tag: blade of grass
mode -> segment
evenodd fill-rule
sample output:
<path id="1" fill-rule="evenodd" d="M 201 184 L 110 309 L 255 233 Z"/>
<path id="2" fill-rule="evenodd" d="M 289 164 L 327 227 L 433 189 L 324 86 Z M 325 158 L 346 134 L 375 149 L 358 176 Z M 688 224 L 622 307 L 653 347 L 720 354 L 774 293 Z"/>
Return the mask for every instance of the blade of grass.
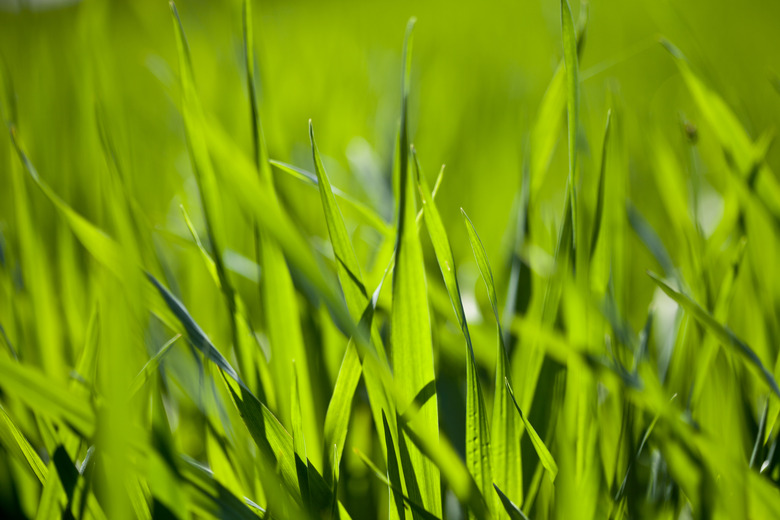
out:
<path id="1" fill-rule="evenodd" d="M 486 287 L 497 327 L 497 347 L 495 377 L 495 394 L 493 403 L 491 448 L 494 486 L 499 486 L 504 489 L 522 505 L 523 499 L 522 466 L 521 449 L 519 440 L 522 426 L 517 423 L 517 416 L 512 412 L 508 392 L 503 380 L 509 380 L 510 376 L 508 353 L 505 348 L 499 315 L 497 298 L 492 270 L 483 244 L 466 212 L 461 208 L 471 246 L 482 278 Z M 498 493 L 503 504 L 504 498 L 503 493 Z"/>
<path id="2" fill-rule="evenodd" d="M 458 284 L 455 260 L 442 220 L 434 201 L 415 151 L 412 146 L 412 163 L 423 207 L 423 213 L 426 226 L 453 310 L 466 342 L 466 390 L 467 394 L 466 413 L 466 458 L 467 466 L 484 497 L 492 497 L 490 490 L 493 479 L 491 466 L 490 435 L 486 410 L 477 371 L 472 342 L 468 327 Z M 488 506 L 493 505 L 491 500 L 487 500 Z"/>
<path id="3" fill-rule="evenodd" d="M 575 251 L 579 243 L 578 238 L 579 215 L 577 210 L 579 182 L 577 175 L 577 141 L 579 118 L 579 80 L 577 48 L 577 41 L 574 23 L 568 0 L 561 0 L 562 34 L 563 39 L 564 59 L 566 74 L 568 128 L 569 173 L 568 177 L 572 218 L 572 244 Z"/>
<path id="4" fill-rule="evenodd" d="M 400 410 L 406 409 L 427 385 L 433 385 L 435 397 L 435 379 L 430 319 L 426 287 L 426 279 L 421 246 L 414 223 L 416 208 L 413 180 L 409 171 L 409 147 L 407 123 L 407 108 L 411 67 L 412 30 L 415 23 L 413 19 L 408 22 L 403 54 L 404 69 L 402 77 L 402 102 L 400 132 L 400 151 L 398 155 L 399 186 L 398 219 L 395 262 L 392 284 L 393 304 L 391 315 L 392 360 L 395 377 L 400 386 L 401 398 L 397 405 Z M 411 468 L 404 468 L 404 477 L 407 483 L 407 491 L 416 485 L 420 491 L 423 506 L 436 515 L 441 515 L 440 477 L 438 468 L 414 446 L 410 446 Z M 435 441 L 438 437 L 438 409 L 436 398 L 427 401 L 416 415 L 408 430 L 419 436 Z"/>
<path id="5" fill-rule="evenodd" d="M 517 411 L 523 423 L 540 460 L 541 463 L 548 472 L 548 475 L 551 481 L 554 481 L 558 472 L 558 466 L 549 450 L 545 445 L 523 413 L 516 400 L 513 392 L 508 380 L 505 380 L 505 385 Z"/>

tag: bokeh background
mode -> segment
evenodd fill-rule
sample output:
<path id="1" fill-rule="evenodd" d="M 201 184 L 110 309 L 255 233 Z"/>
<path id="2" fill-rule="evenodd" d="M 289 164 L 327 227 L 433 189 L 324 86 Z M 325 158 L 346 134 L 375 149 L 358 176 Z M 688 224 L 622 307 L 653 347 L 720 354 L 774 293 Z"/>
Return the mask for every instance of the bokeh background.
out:
<path id="1" fill-rule="evenodd" d="M 401 52 L 406 21 L 416 16 L 409 131 L 429 180 L 446 162 L 446 174 L 437 200 L 455 253 L 471 323 L 478 332 L 477 356 L 488 382 L 495 358 L 489 308 L 459 212 L 464 207 L 478 229 L 501 288 L 507 288 L 523 168 L 529 160 L 529 137 L 545 92 L 562 59 L 560 2 L 550 0 L 381 2 L 337 1 L 255 1 L 254 24 L 262 119 L 270 157 L 313 171 L 307 124 L 311 118 L 332 184 L 376 209 L 389 223 L 393 218 L 391 168 L 400 107 Z M 15 103 L 5 108 L 39 173 L 64 200 L 97 226 L 107 221 L 107 200 L 101 195 L 106 171 L 95 114 L 100 111 L 114 138 L 129 190 L 158 234 L 156 246 L 168 261 L 183 301 L 217 344 L 228 342 L 229 331 L 218 289 L 207 282 L 178 206 L 185 205 L 199 230 L 204 223 L 179 111 L 180 90 L 174 34 L 168 2 L 157 0 L 63 2 L 0 1 L 0 57 L 5 92 L 15 92 Z M 772 130 L 780 119 L 780 3 L 769 1 L 604 0 L 587 5 L 587 29 L 580 59 L 581 89 L 580 172 L 584 204 L 593 212 L 606 111 L 612 109 L 614 146 L 609 156 L 608 174 L 625 179 L 629 199 L 658 232 L 675 260 L 685 255 L 668 206 L 664 206 L 658 171 L 672 157 L 683 203 L 689 203 L 705 237 L 719 224 L 729 167 L 713 129 L 699 111 L 673 59 L 658 40 L 665 37 L 684 53 L 699 76 L 725 100 L 753 141 Z M 16 159 L 12 146 L 0 145 L 0 251 L 4 265 L 0 323 L 16 345 L 50 341 L 45 349 L 30 348 L 28 358 L 56 378 L 66 378 L 85 339 L 90 306 L 100 280 L 88 274 L 91 260 L 41 193 L 27 185 L 46 284 L 57 291 L 45 323 L 27 318 L 43 304 L 19 297 L 17 289 L 29 282 L 16 252 L 18 224 L 10 167 Z M 205 108 L 250 155 L 252 146 L 242 38 L 241 1 L 177 1 L 187 36 L 198 89 Z M 557 111 L 558 141 L 549 165 L 532 172 L 532 248 L 525 259 L 538 273 L 549 265 L 562 212 L 567 166 L 565 112 Z M 660 267 L 638 238 L 625 244 L 620 263 L 624 318 L 638 332 L 658 291 L 644 271 Z M 317 192 L 276 171 L 279 194 L 304 233 L 327 256 L 327 233 Z M 260 306 L 254 285 L 252 229 L 227 199 L 225 221 L 234 223 L 227 246 L 236 284 L 253 310 Z M 456 329 L 442 329 L 442 395 L 458 395 L 464 363 Z M 763 319 L 748 306 L 732 310 L 731 323 L 762 355 L 770 351 L 771 333 L 751 327 Z M 379 239 L 372 230 L 353 225 L 355 247 L 369 271 Z M 457 446 L 463 445 L 462 404 L 456 396 L 442 427 Z M 319 377 L 324 388 L 333 383 L 341 359 L 339 350 L 324 359 Z M 204 449 L 197 433 L 182 433 L 180 451 L 197 457 Z M 757 305 L 777 303 L 778 272 L 764 272 L 768 297 Z M 350 470 L 357 498 L 365 470 L 356 462 Z M 765 162 L 780 172 L 780 146 L 770 147 Z M 777 244 L 766 246 L 760 265 L 773 265 Z M 427 238 L 423 238 L 431 274 L 438 272 Z M 129 355 L 128 367 L 140 367 L 146 354 Z M 1 486 L 4 500 L 14 504 L 12 487 Z M 575 19 L 583 17 L 584 4 L 572 3 Z M 352 507 L 374 509 L 355 498 Z M 341 341 L 336 330 L 329 341 Z"/>

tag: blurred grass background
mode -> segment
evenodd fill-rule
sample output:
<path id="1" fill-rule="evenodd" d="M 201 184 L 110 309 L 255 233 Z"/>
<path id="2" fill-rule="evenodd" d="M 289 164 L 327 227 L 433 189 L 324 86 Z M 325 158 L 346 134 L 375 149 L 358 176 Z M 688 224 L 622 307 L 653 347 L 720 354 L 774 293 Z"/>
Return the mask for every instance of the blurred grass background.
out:
<path id="1" fill-rule="evenodd" d="M 466 208 L 490 256 L 502 300 L 506 294 L 523 166 L 529 155 L 529 136 L 543 96 L 562 57 L 559 1 L 399 2 L 384 4 L 351 1 L 266 1 L 255 3 L 254 20 L 262 120 L 270 157 L 314 171 L 306 126 L 311 117 L 332 184 L 374 208 L 390 223 L 393 217 L 391 170 L 400 103 L 401 52 L 404 26 L 410 16 L 417 16 L 410 111 L 410 133 L 430 182 L 442 163 L 448 165 L 437 202 L 450 236 L 472 327 L 483 330 L 475 348 L 487 382 L 496 361 L 488 306 L 459 211 Z M 95 113 L 104 113 L 130 193 L 157 232 L 154 245 L 176 281 L 174 290 L 217 345 L 229 343 L 230 330 L 222 299 L 193 247 L 179 206 L 184 204 L 199 230 L 204 224 L 181 118 L 177 58 L 168 2 L 146 0 L 103 2 L 90 0 L 44 8 L 31 1 L 0 2 L 0 48 L 6 92 L 15 92 L 15 104 L 6 107 L 31 160 L 56 193 L 91 222 L 110 230 L 111 201 L 104 196 L 106 168 Z M 580 59 L 581 86 L 580 167 L 585 205 L 594 212 L 604 123 L 610 107 L 615 118 L 608 174 L 625 179 L 628 197 L 659 234 L 676 264 L 693 264 L 663 192 L 676 191 L 675 200 L 690 205 L 705 237 L 711 236 L 723 213 L 729 166 L 716 133 L 695 104 L 671 55 L 657 42 L 662 35 L 682 50 L 699 76 L 724 99 L 754 142 L 780 120 L 779 2 L 736 2 L 606 1 L 590 3 L 585 43 Z M 0 260 L 3 265 L 0 323 L 25 360 L 41 366 L 49 377 L 66 381 L 86 340 L 93 300 L 106 291 L 101 277 L 90 275 L 91 257 L 74 239 L 48 200 L 30 184 L 20 188 L 11 177 L 18 161 L 12 146 L 0 145 Z M 187 34 L 198 90 L 204 105 L 248 155 L 253 148 L 241 26 L 241 2 L 180 1 L 177 5 Z M 779 280 L 776 236 L 762 227 L 748 244 L 754 275 L 763 285 L 745 284 L 727 322 L 766 360 L 775 357 Z M 563 205 L 567 163 L 565 114 L 561 112 L 557 147 L 532 202 L 531 235 L 540 252 L 537 269 L 551 260 Z M 651 301 L 660 293 L 644 272 L 660 268 L 641 241 L 633 237 L 609 266 L 621 272 L 620 310 L 635 332 L 643 327 Z M 464 363 L 456 329 L 441 325 L 440 400 L 458 413 L 442 414 L 442 427 L 460 450 L 464 440 L 459 391 Z M 318 192 L 277 174 L 277 190 L 303 232 L 326 256 L 330 254 Z M 235 284 L 254 313 L 261 305 L 252 279 L 257 274 L 241 258 L 254 258 L 252 228 L 242 224 L 242 213 L 226 199 L 222 219 L 229 224 L 226 248 L 234 253 Z M 328 389 L 335 380 L 343 350 L 341 334 L 312 306 L 301 318 L 322 335 L 316 342 L 342 345 L 325 353 L 314 377 Z M 38 267 L 23 254 L 19 193 L 27 192 Z M 380 240 L 377 233 L 357 225 L 353 242 L 364 265 L 371 265 Z M 365 468 L 357 461 L 351 468 L 350 506 L 359 511 L 378 507 L 361 493 Z M 198 458 L 205 449 L 198 428 L 183 429 L 176 434 L 177 449 Z M 721 269 L 708 273 L 700 295 L 712 304 Z M 135 374 L 145 362 L 146 352 L 130 350 L 121 359 Z M 11 474 L 0 475 L 3 502 L 14 504 Z M 671 163 L 679 186 L 661 184 L 658 169 Z M 373 427 L 364 407 L 355 415 L 355 432 Z M 765 163 L 780 172 L 780 148 L 770 146 Z M 427 237 L 423 239 L 429 271 L 437 272 Z M 680 388 L 687 386 L 685 358 L 677 366 Z M 13 506 L 30 513 L 35 501 Z M 191 410 L 184 415 L 197 423 L 199 414 Z M 575 20 L 584 7 L 573 2 Z M 192 362 L 183 351 L 179 363 Z"/>

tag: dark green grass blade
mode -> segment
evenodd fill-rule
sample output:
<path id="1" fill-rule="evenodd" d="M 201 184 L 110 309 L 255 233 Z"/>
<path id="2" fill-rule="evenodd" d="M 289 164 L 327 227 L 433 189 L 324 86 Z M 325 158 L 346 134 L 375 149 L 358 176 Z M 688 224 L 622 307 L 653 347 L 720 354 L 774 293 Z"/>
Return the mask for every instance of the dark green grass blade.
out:
<path id="1" fill-rule="evenodd" d="M 715 335 L 722 344 L 732 349 L 745 359 L 751 365 L 761 373 L 764 381 L 775 394 L 780 398 L 780 388 L 771 372 L 766 368 L 753 350 L 730 330 L 716 320 L 713 316 L 687 295 L 672 288 L 653 272 L 647 272 L 653 280 L 665 293 L 682 307 L 685 311 L 689 313 L 708 330 Z"/>
<path id="2" fill-rule="evenodd" d="M 510 519 L 513 520 L 528 520 L 528 518 L 517 505 L 512 502 L 501 490 L 498 486 L 494 484 L 495 491 L 498 495 L 501 502 Z"/>

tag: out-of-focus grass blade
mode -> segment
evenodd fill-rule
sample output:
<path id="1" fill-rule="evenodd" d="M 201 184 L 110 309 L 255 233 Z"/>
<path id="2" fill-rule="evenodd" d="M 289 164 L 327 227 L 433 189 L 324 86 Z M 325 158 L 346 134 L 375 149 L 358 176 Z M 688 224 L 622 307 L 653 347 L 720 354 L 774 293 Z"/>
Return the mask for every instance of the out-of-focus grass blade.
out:
<path id="1" fill-rule="evenodd" d="M 461 208 L 471 247 L 487 290 L 497 327 L 497 346 L 495 380 L 495 393 L 493 405 L 491 448 L 494 486 L 497 484 L 508 492 L 522 504 L 523 496 L 521 453 L 519 438 L 522 426 L 517 423 L 517 416 L 511 410 L 510 398 L 504 380 L 510 378 L 508 355 L 505 348 L 499 315 L 497 298 L 492 270 L 483 244 L 466 212 Z"/>
<path id="2" fill-rule="evenodd" d="M 541 101 L 537 115 L 529 138 L 530 168 L 530 198 L 534 201 L 546 178 L 545 174 L 550 162 L 558 140 L 562 119 L 561 115 L 567 104 L 565 67 L 564 63 L 559 63 Z M 588 13 L 587 4 L 582 3 L 577 33 L 577 52 L 581 54 L 584 44 Z"/>
<path id="3" fill-rule="evenodd" d="M 498 486 L 494 484 L 494 487 L 505 510 L 509 516 L 511 520 L 528 520 L 528 518 L 517 505 L 512 502 L 501 490 Z"/>
<path id="4" fill-rule="evenodd" d="M 666 276 L 670 278 L 677 278 L 676 270 L 673 262 L 665 246 L 656 232 L 632 204 L 628 202 L 627 207 L 627 212 L 629 223 L 641 240 L 659 263 Z"/>
<path id="5" fill-rule="evenodd" d="M 578 244 L 578 237 L 579 215 L 577 210 L 578 200 L 578 179 L 576 174 L 577 162 L 577 143 L 579 112 L 579 80 L 577 48 L 577 41 L 574 23 L 568 0 L 561 0 L 562 31 L 564 58 L 566 73 L 568 129 L 569 176 L 570 198 L 572 213 L 572 225 L 573 245 L 576 251 Z"/>
<path id="6" fill-rule="evenodd" d="M 54 205 L 67 221 L 73 232 L 96 259 L 118 276 L 122 276 L 126 269 L 127 263 L 126 256 L 115 241 L 75 211 L 52 190 L 39 175 L 34 166 L 22 149 L 17 137 L 15 129 L 11 127 L 11 137 L 17 153 L 27 172 L 44 194 Z"/>
<path id="7" fill-rule="evenodd" d="M 459 290 L 454 256 L 441 218 L 416 155 L 416 151 L 412 147 L 412 159 L 422 203 L 425 222 L 451 303 L 466 343 L 467 369 L 466 384 L 467 388 L 466 419 L 466 458 L 468 468 L 485 497 L 493 497 L 489 490 L 493 480 L 490 456 L 490 435 L 486 410 L 477 372 L 472 343 Z M 488 500 L 489 507 L 493 501 Z"/>
<path id="8" fill-rule="evenodd" d="M 773 392 L 780 398 L 780 390 L 774 377 L 764 366 L 760 359 L 750 347 L 730 330 L 716 320 L 713 316 L 687 295 L 672 288 L 653 272 L 647 273 L 664 292 L 712 333 L 724 344 L 733 349 L 742 356 L 755 368 L 762 374 L 764 380 Z"/>
<path id="9" fill-rule="evenodd" d="M 514 394 L 508 380 L 505 380 L 506 387 L 518 413 L 522 420 L 529 436 L 542 464 L 548 472 L 551 481 L 554 481 L 558 471 L 558 467 L 552 455 L 523 413 L 515 399 Z"/>
<path id="10" fill-rule="evenodd" d="M 392 357 L 395 379 L 398 383 L 402 401 L 397 403 L 398 410 L 405 410 L 414 400 L 419 392 L 432 384 L 433 394 L 415 416 L 409 429 L 419 436 L 435 442 L 438 437 L 438 407 L 435 395 L 435 379 L 430 318 L 428 305 L 424 261 L 415 223 L 416 210 L 414 184 L 409 171 L 409 147 L 407 123 L 407 107 L 410 79 L 413 18 L 407 26 L 404 48 L 404 62 L 399 161 L 397 165 L 399 172 L 398 230 L 392 288 L 393 302 L 391 317 L 391 327 Z M 437 516 L 441 513 L 440 477 L 438 468 L 414 446 L 410 446 L 411 469 L 404 468 L 404 477 L 407 482 L 414 480 L 421 494 L 423 506 Z"/>
<path id="11" fill-rule="evenodd" d="M 769 166 L 764 163 L 763 158 L 762 143 L 754 144 L 736 116 L 720 96 L 710 89 L 692 70 L 687 60 L 680 50 L 667 40 L 662 39 L 661 43 L 673 57 L 694 100 L 711 127 L 721 145 L 735 161 L 738 172 L 776 220 L 780 218 L 780 186 Z"/>
<path id="12" fill-rule="evenodd" d="M 601 153 L 600 168 L 597 196 L 597 201 L 594 218 L 595 217 L 590 244 L 589 258 L 592 260 L 599 238 L 603 219 L 604 205 L 606 168 L 608 147 L 611 125 L 612 111 L 608 110 Z"/>
<path id="13" fill-rule="evenodd" d="M 38 454 L 26 438 L 13 422 L 6 412 L 4 408 L 0 405 L 0 442 L 11 456 L 16 458 L 17 461 L 28 466 L 41 483 L 45 482 L 47 478 L 48 470 Z"/>
<path id="14" fill-rule="evenodd" d="M 169 350 L 173 345 L 181 336 L 181 334 L 177 334 L 165 343 L 153 357 L 149 359 L 140 372 L 136 376 L 134 379 L 129 392 L 130 395 L 135 395 L 146 382 L 152 377 Z"/>
<path id="15" fill-rule="evenodd" d="M 392 237 L 393 233 L 393 228 L 369 207 L 335 187 L 331 186 L 332 192 L 340 201 L 350 207 L 355 213 L 359 214 L 366 223 L 386 237 Z M 302 168 L 272 159 L 268 162 L 280 171 L 302 181 L 308 186 L 318 186 L 319 182 L 316 175 Z"/>
<path id="16" fill-rule="evenodd" d="M 39 371 L 0 357 L 0 387 L 10 394 L 14 395 L 37 412 L 53 418 L 57 418 L 69 424 L 82 435 L 89 438 L 95 430 L 95 416 L 93 411 L 86 402 Z"/>

